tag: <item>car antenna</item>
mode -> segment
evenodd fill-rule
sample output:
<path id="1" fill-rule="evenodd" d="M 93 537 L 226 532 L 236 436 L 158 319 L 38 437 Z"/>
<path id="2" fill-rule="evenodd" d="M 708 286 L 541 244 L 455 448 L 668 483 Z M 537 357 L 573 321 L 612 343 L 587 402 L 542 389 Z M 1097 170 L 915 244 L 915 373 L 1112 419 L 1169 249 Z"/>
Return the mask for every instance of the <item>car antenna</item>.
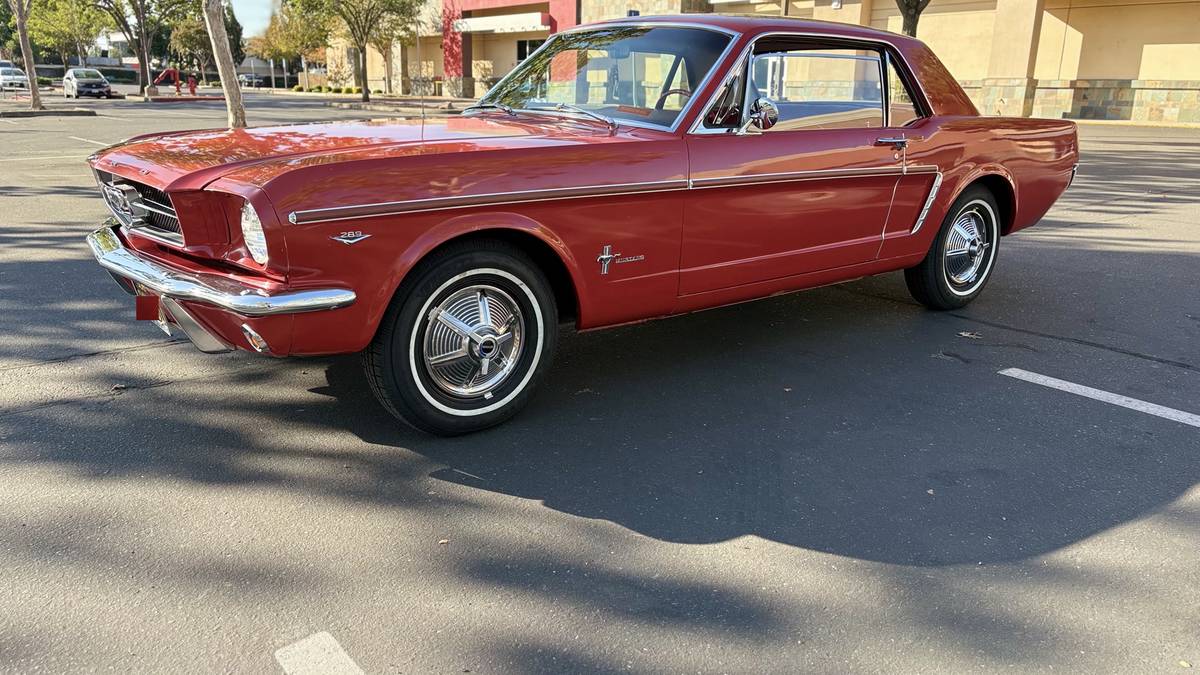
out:
<path id="1" fill-rule="evenodd" d="M 421 49 L 420 45 L 421 41 L 421 23 L 420 12 L 414 17 L 415 27 L 416 59 L 417 59 L 418 80 L 416 88 L 418 93 L 418 102 L 421 119 L 421 140 L 424 141 L 425 121 L 425 106 L 423 88 L 419 80 L 423 77 L 423 62 L 421 59 Z"/>

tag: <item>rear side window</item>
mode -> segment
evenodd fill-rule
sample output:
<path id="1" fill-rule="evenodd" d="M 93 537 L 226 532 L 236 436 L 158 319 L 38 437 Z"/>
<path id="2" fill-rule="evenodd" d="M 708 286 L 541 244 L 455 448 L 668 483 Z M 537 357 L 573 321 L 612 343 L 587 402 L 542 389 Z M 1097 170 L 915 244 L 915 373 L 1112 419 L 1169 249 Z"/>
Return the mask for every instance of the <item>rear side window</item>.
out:
<path id="1" fill-rule="evenodd" d="M 914 102 L 913 94 L 900 74 L 894 61 L 890 57 L 887 61 L 888 89 L 889 127 L 902 127 L 923 117 Z"/>
<path id="2" fill-rule="evenodd" d="M 768 52 L 755 55 L 751 65 L 750 100 L 764 95 L 776 103 L 780 111 L 778 123 L 767 133 L 808 129 L 881 128 L 884 124 L 880 53 L 872 50 L 815 48 Z"/>

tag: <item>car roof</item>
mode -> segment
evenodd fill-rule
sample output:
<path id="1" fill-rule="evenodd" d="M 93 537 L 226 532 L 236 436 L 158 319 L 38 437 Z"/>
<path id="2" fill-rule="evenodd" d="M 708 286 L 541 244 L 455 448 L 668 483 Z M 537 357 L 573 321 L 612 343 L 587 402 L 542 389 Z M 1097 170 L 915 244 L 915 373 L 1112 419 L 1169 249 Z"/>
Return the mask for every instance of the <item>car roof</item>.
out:
<path id="1" fill-rule="evenodd" d="M 860 38 L 896 44 L 916 40 L 910 37 L 878 29 L 845 23 L 783 17 L 730 14 L 682 14 L 677 15 L 643 16 L 626 17 L 600 22 L 591 25 L 679 23 L 708 26 L 744 34 L 758 34 L 778 31 L 851 38 Z"/>

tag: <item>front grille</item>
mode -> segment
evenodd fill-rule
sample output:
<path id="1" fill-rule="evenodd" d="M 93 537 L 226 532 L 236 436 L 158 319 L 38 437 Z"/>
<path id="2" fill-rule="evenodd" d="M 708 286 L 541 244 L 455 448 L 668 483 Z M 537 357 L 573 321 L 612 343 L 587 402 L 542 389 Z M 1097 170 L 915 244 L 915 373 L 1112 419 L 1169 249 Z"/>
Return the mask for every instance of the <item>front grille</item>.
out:
<path id="1" fill-rule="evenodd" d="M 176 212 L 168 195 L 159 189 L 105 172 L 97 172 L 103 198 L 113 214 L 125 227 L 173 244 L 180 245 L 184 243 L 182 232 Z"/>

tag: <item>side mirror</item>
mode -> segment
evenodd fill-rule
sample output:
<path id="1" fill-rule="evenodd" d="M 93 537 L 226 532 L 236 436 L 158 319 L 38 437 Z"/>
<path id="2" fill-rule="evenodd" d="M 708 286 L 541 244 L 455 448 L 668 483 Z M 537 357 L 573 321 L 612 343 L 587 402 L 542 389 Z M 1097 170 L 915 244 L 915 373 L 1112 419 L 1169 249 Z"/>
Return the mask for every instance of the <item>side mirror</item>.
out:
<path id="1" fill-rule="evenodd" d="M 738 131 L 739 136 L 751 133 L 760 133 L 773 127 L 779 120 L 779 110 L 776 104 L 767 97 L 759 97 L 752 104 L 748 118 Z M 751 132 L 751 127 L 757 131 Z"/>

